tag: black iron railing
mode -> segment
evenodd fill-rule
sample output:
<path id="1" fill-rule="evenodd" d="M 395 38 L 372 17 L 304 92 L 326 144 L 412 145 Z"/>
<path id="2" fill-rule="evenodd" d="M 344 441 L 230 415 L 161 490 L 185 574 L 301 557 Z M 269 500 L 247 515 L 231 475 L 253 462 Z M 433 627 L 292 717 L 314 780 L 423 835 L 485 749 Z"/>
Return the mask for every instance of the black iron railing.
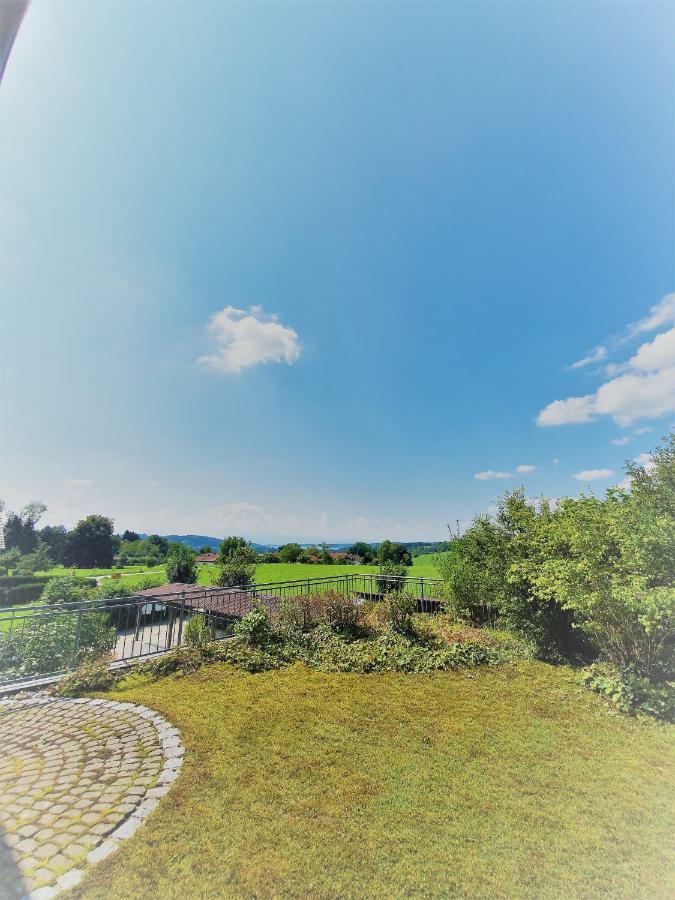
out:
<path id="1" fill-rule="evenodd" d="M 158 594 L 46 604 L 32 604 L 0 610 L 0 685 L 58 675 L 74 669 L 90 655 L 109 653 L 117 664 L 148 658 L 168 651 L 190 640 L 191 623 L 197 615 L 207 621 L 215 640 L 230 637 L 234 625 L 258 602 L 274 619 L 280 600 L 323 594 L 328 591 L 338 591 L 358 602 L 377 601 L 393 590 L 402 590 L 416 599 L 418 611 L 432 614 L 440 611 L 442 582 L 438 579 L 404 576 L 385 576 L 377 574 L 346 573 L 340 575 L 272 582 L 232 588 L 186 586 L 181 592 L 172 587 Z"/>

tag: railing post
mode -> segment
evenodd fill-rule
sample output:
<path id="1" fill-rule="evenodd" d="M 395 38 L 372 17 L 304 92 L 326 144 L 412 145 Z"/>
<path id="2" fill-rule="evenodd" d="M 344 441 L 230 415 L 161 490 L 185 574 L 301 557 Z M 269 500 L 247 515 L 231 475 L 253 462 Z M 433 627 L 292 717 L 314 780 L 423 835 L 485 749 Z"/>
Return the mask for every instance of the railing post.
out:
<path id="1" fill-rule="evenodd" d="M 76 668 L 77 654 L 79 650 L 81 636 L 81 632 L 83 613 L 83 603 L 80 603 L 77 623 L 71 662 L 71 668 Z"/>
<path id="2" fill-rule="evenodd" d="M 177 645 L 180 646 L 182 641 L 183 622 L 184 618 L 185 604 L 185 596 L 183 595 L 181 599 L 181 603 L 179 615 L 179 624 L 177 641 Z"/>

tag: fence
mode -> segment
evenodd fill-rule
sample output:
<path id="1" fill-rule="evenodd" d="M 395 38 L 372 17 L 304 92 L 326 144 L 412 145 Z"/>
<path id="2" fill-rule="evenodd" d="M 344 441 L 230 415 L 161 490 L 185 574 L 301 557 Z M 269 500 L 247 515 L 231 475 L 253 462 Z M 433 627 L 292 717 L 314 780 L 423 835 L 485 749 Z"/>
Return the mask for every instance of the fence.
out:
<path id="1" fill-rule="evenodd" d="M 340 592 L 358 602 L 380 599 L 391 590 L 402 590 L 416 598 L 418 611 L 433 614 L 440 610 L 441 580 L 428 578 L 347 573 L 343 575 L 265 583 L 239 588 L 168 586 L 161 592 L 122 598 L 97 599 L 59 604 L 36 604 L 0 609 L 0 685 L 62 674 L 77 667 L 89 654 L 110 652 L 116 664 L 149 658 L 179 646 L 189 639 L 190 622 L 195 615 L 205 616 L 218 640 L 231 636 L 234 624 L 258 602 L 274 618 L 281 599 L 321 594 L 331 590 Z"/>

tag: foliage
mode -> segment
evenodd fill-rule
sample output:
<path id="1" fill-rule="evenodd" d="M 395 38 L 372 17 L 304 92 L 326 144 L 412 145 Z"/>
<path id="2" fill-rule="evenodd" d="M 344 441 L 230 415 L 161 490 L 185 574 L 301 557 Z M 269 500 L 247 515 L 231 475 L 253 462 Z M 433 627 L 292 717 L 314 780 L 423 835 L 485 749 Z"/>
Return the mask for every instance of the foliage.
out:
<path id="1" fill-rule="evenodd" d="M 364 564 L 368 564 L 376 560 L 376 551 L 370 544 L 363 542 L 356 542 L 347 548 L 347 553 L 356 557 Z"/>
<path id="2" fill-rule="evenodd" d="M 45 603 L 56 605 L 75 603 L 87 598 L 90 594 L 90 590 L 85 582 L 81 578 L 68 574 L 63 576 L 57 577 L 50 579 L 43 592 L 42 598 Z"/>
<path id="3" fill-rule="evenodd" d="M 297 543 L 293 542 L 280 546 L 278 549 L 277 554 L 280 561 L 286 563 L 294 563 L 299 561 L 303 553 L 302 547 Z"/>
<path id="4" fill-rule="evenodd" d="M 15 573 L 23 575 L 33 575 L 37 572 L 42 571 L 46 571 L 52 567 L 54 563 L 48 552 L 47 547 L 39 541 L 37 547 L 31 552 L 20 557 L 15 568 Z"/>
<path id="5" fill-rule="evenodd" d="M 14 547 L 13 548 L 0 552 L 0 568 L 5 574 L 9 572 L 10 569 L 14 569 L 22 556 L 21 552 L 18 548 Z"/>
<path id="6" fill-rule="evenodd" d="M 125 530 L 121 536 L 122 541 L 129 542 L 136 542 L 140 540 L 139 534 L 133 531 Z"/>
<path id="7" fill-rule="evenodd" d="M 38 501 L 32 501 L 19 513 L 9 513 L 4 524 L 4 531 L 5 547 L 9 550 L 16 548 L 23 554 L 29 554 L 38 547 L 38 535 L 36 529 L 36 525 L 46 510 L 46 506 Z"/>
<path id="8" fill-rule="evenodd" d="M 219 547 L 218 556 L 218 562 L 221 564 L 226 564 L 234 558 L 245 560 L 250 564 L 255 564 L 257 560 L 257 553 L 243 537 L 237 536 L 229 536 L 222 541 Z"/>
<path id="9" fill-rule="evenodd" d="M 121 675 L 110 670 L 110 664 L 112 660 L 112 654 L 106 654 L 100 655 L 95 653 L 85 657 L 77 668 L 60 679 L 54 687 L 53 692 L 56 696 L 73 697 L 79 697 L 95 691 L 108 691 L 119 682 Z"/>
<path id="10" fill-rule="evenodd" d="M 655 683 L 637 673 L 633 667 L 619 667 L 608 664 L 598 663 L 585 668 L 581 677 L 582 683 L 591 690 L 601 695 L 619 710 L 624 713 L 632 714 L 640 712 L 672 722 L 675 721 L 675 685 L 671 682 Z"/>
<path id="11" fill-rule="evenodd" d="M 412 557 L 410 553 L 404 545 L 398 543 L 394 543 L 389 540 L 384 540 L 378 547 L 376 556 L 379 563 L 382 566 L 390 563 L 404 566 L 408 566 L 412 565 Z"/>
<path id="12" fill-rule="evenodd" d="M 675 434 L 653 453 L 650 467 L 629 464 L 627 468 L 632 482 L 631 490 L 610 489 L 603 500 L 590 495 L 560 500 L 554 508 L 547 502 L 529 503 L 521 490 L 503 497 L 495 520 L 479 517 L 439 564 L 447 586 L 447 609 L 469 621 L 481 621 L 486 615 L 535 639 L 542 653 L 589 660 L 598 655 L 620 667 L 633 666 L 638 674 L 657 680 L 672 676 L 675 634 Z"/>
<path id="13" fill-rule="evenodd" d="M 38 531 L 39 540 L 45 547 L 50 557 L 57 563 L 62 563 L 66 560 L 67 537 L 67 530 L 63 525 L 57 526 L 45 526 Z"/>
<path id="14" fill-rule="evenodd" d="M 12 606 L 37 601 L 41 597 L 45 587 L 45 583 L 41 581 L 34 582 L 19 585 L 9 588 L 0 589 L 0 605 L 5 606 Z"/>
<path id="15" fill-rule="evenodd" d="M 186 626 L 184 632 L 184 637 L 185 643 L 189 646 L 194 646 L 198 647 L 210 642 L 214 639 L 214 629 L 212 625 L 203 614 L 196 614 L 191 617 Z"/>
<path id="16" fill-rule="evenodd" d="M 254 646 L 265 646 L 274 641 L 276 636 L 274 629 L 267 613 L 259 604 L 253 603 L 251 610 L 234 626 L 234 634 L 248 643 Z"/>
<path id="17" fill-rule="evenodd" d="M 68 564 L 83 568 L 103 567 L 107 568 L 112 566 L 114 554 L 113 537 L 113 520 L 100 515 L 90 515 L 77 523 L 76 527 L 68 535 L 66 553 Z"/>
<path id="18" fill-rule="evenodd" d="M 197 580 L 196 552 L 186 545 L 177 543 L 173 545 L 167 557 L 165 566 L 168 584 L 175 583 L 194 584 Z"/>
<path id="19" fill-rule="evenodd" d="M 378 576 L 376 580 L 377 588 L 378 592 L 385 595 L 402 589 L 404 583 L 401 579 L 405 577 L 408 573 L 405 565 L 392 562 L 384 562 L 379 567 Z"/>
<path id="20" fill-rule="evenodd" d="M 235 550 L 226 560 L 217 564 L 217 571 L 214 583 L 219 586 L 224 587 L 245 587 L 253 583 L 255 575 L 255 566 L 251 561 L 250 554 L 244 550 Z"/>
<path id="21" fill-rule="evenodd" d="M 114 647 L 116 639 L 116 629 L 110 626 L 107 613 L 82 611 L 74 615 L 70 613 L 39 616 L 25 620 L 23 628 L 0 633 L 0 672 L 7 676 L 22 677 L 62 671 L 80 663 L 91 654 L 100 654 L 109 651 Z"/>

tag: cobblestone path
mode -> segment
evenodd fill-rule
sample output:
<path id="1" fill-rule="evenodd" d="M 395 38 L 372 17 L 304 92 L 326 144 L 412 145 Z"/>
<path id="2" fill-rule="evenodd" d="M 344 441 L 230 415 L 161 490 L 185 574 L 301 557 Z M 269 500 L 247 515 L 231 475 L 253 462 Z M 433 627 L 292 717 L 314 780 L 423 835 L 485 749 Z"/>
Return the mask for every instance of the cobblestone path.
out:
<path id="1" fill-rule="evenodd" d="M 159 715 L 143 707 L 100 700 L 42 699 L 0 701 L 0 898 L 48 898 L 79 881 L 86 867 L 114 851 L 120 840 L 130 837 L 159 801 L 177 775 L 184 751 L 177 731 Z"/>

